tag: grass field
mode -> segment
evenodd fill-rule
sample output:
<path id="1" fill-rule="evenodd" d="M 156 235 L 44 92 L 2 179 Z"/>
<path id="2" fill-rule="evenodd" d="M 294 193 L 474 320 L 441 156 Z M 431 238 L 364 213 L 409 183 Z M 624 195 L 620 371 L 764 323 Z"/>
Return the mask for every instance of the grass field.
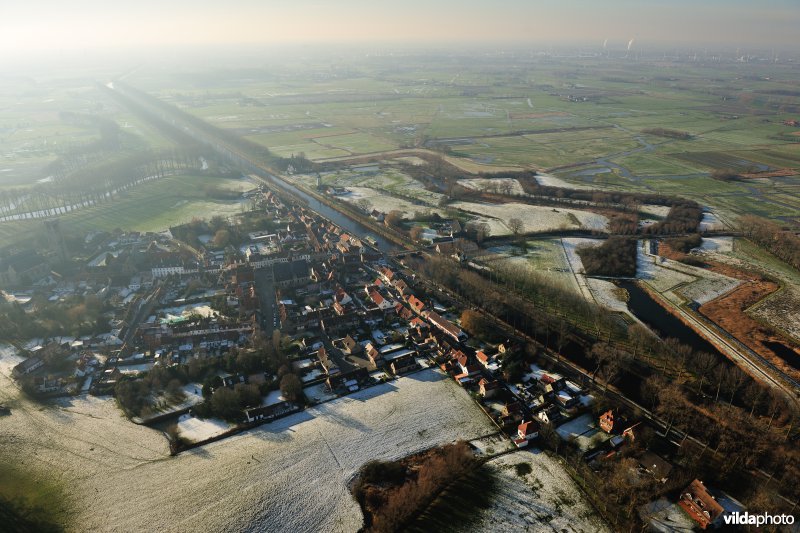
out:
<path id="1" fill-rule="evenodd" d="M 100 132 L 92 125 L 80 126 L 65 119 L 63 113 L 72 113 L 85 116 L 95 116 L 113 120 L 121 127 L 122 143 L 128 148 L 150 147 L 155 149 L 171 147 L 173 143 L 114 102 L 94 85 L 95 80 L 71 76 L 67 79 L 40 80 L 9 78 L 0 79 L 0 187 L 30 185 L 48 176 L 47 165 L 63 158 L 68 159 L 74 154 L 82 154 L 84 148 L 100 138 Z"/>
<path id="2" fill-rule="evenodd" d="M 684 194 L 721 210 L 731 218 L 746 211 L 783 219 L 798 216 L 792 198 L 767 200 L 776 181 L 764 184 L 720 184 L 704 177 L 721 166 L 744 170 L 749 167 L 800 168 L 800 142 L 782 122 L 799 100 L 790 94 L 798 78 L 785 64 L 733 65 L 555 59 L 520 58 L 471 58 L 468 62 L 455 58 L 449 61 L 411 64 L 408 60 L 373 59 L 343 76 L 318 75 L 330 66 L 311 62 L 305 73 L 279 78 L 253 76 L 242 82 L 202 85 L 194 77 L 189 85 L 177 75 L 158 86 L 158 77 L 146 76 L 142 79 L 167 101 L 219 126 L 244 134 L 282 156 L 303 152 L 311 159 L 318 160 L 384 151 L 410 146 L 449 150 L 448 160 L 468 172 L 521 168 L 553 168 L 580 164 L 599 167 L 601 172 L 577 175 L 581 169 L 560 171 L 558 178 L 610 190 L 634 190 Z M 646 133 L 649 128 L 667 128 L 691 134 L 690 139 L 677 139 Z"/>
<path id="3" fill-rule="evenodd" d="M 750 212 L 786 221 L 798 217 L 798 178 L 769 179 L 764 182 L 726 184 L 706 178 L 716 168 L 800 168 L 800 136 L 782 120 L 795 117 L 800 101 L 794 94 L 799 77 L 788 64 L 693 64 L 660 60 L 641 61 L 497 56 L 489 58 L 453 56 L 441 61 L 378 57 L 351 63 L 344 59 L 332 72 L 330 63 L 308 58 L 299 63 L 279 61 L 267 69 L 251 69 L 234 76 L 230 72 L 211 69 L 168 72 L 143 66 L 127 81 L 208 122 L 260 144 L 282 157 L 301 153 L 317 161 L 410 148 L 444 151 L 448 160 L 469 174 L 526 168 L 551 169 L 568 182 L 610 190 L 633 190 L 685 195 L 716 208 L 728 218 Z M 0 83 L 0 189 L 42 179 L 42 170 L 70 147 L 95 140 L 96 132 L 70 127 L 59 120 L 59 111 L 75 111 L 113 118 L 137 143 L 156 148 L 169 147 L 170 141 L 103 96 L 90 82 L 70 80 L 45 84 L 24 83 L 25 96 L 17 102 L 18 83 Z M 676 139 L 645 132 L 656 127 L 686 132 L 692 137 Z"/>
<path id="4" fill-rule="evenodd" d="M 219 201 L 208 198 L 206 191 L 212 186 L 241 191 L 253 188 L 252 183 L 242 180 L 234 180 L 205 176 L 171 176 L 139 186 L 110 202 L 70 213 L 60 217 L 63 232 L 82 234 L 92 230 L 112 230 L 117 228 L 138 231 L 159 231 L 190 221 L 194 218 L 210 218 L 216 215 L 228 216 L 241 212 L 244 204 L 238 201 Z M 0 223 L 0 246 L 20 239 L 41 230 L 42 220 L 23 221 Z"/>

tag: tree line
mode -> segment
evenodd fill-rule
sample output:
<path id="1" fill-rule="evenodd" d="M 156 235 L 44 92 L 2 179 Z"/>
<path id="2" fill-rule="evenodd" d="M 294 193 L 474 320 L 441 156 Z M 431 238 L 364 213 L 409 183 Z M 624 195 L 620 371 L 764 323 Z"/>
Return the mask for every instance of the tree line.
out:
<path id="1" fill-rule="evenodd" d="M 120 194 L 146 181 L 158 179 L 187 170 L 199 170 L 201 166 L 199 152 L 190 149 L 165 152 L 153 152 L 145 151 L 128 154 L 112 160 L 81 169 L 61 179 L 43 183 L 39 183 L 32 187 L 0 191 L 0 219 L 32 219 L 49 217 L 113 200 Z"/>
<path id="2" fill-rule="evenodd" d="M 740 230 L 751 240 L 794 268 L 800 269 L 800 237 L 794 231 L 786 230 L 778 224 L 766 219 L 752 215 L 745 215 L 740 218 L 739 223 Z"/>

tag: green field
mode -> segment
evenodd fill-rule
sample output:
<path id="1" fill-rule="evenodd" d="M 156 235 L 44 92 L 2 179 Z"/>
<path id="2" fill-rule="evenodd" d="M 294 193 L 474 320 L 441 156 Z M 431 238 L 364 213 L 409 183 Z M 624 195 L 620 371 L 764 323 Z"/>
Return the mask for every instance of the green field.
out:
<path id="1" fill-rule="evenodd" d="M 65 491 L 61 481 L 53 477 L 50 472 L 34 471 L 30 465 L 21 466 L 4 457 L 0 465 L 0 522 L 11 531 L 61 531 L 71 523 L 71 512 L 65 496 Z"/>
<path id="2" fill-rule="evenodd" d="M 171 176 L 139 186 L 110 202 L 59 216 L 64 233 L 82 234 L 94 230 L 110 231 L 116 229 L 139 231 L 161 231 L 172 226 L 188 222 L 195 218 L 207 219 L 216 215 L 229 216 L 239 213 L 248 204 L 237 201 L 219 201 L 208 197 L 207 189 L 213 187 L 242 191 L 254 188 L 253 184 L 247 181 L 205 176 Z M 41 219 L 0 223 L 0 246 L 16 241 L 40 231 L 42 226 Z"/>
<path id="3" fill-rule="evenodd" d="M 723 185 L 706 177 L 719 168 L 800 170 L 800 135 L 782 121 L 800 116 L 800 100 L 795 91 L 800 79 L 791 63 L 691 63 L 654 58 L 647 61 L 597 58 L 551 58 L 532 55 L 480 57 L 458 54 L 437 59 L 406 57 L 339 58 L 334 64 L 315 58 L 276 60 L 268 67 L 228 68 L 179 69 L 173 72 L 145 66 L 132 73 L 127 82 L 203 120 L 266 147 L 280 157 L 302 154 L 316 162 L 408 148 L 439 149 L 466 172 L 491 171 L 493 167 L 546 169 L 567 181 L 609 190 L 634 190 L 688 195 L 732 216 L 750 212 L 785 220 L 797 217 L 797 176 Z M 29 184 L 46 176 L 46 167 L 70 150 L 96 140 L 97 132 L 65 125 L 58 116 L 64 110 L 111 118 L 123 128 L 130 149 L 169 149 L 171 141 L 106 96 L 89 81 L 72 80 L 0 85 L 0 188 Z M 689 139 L 665 137 L 652 132 L 655 127 L 691 134 Z"/>
<path id="4" fill-rule="evenodd" d="M 71 76 L 66 79 L 37 80 L 9 78 L 0 80 L 0 190 L 12 187 L 29 187 L 53 175 L 52 165 L 58 163 L 69 173 L 92 167 L 119 156 L 120 150 L 130 153 L 149 150 L 170 149 L 175 145 L 151 126 L 121 107 L 96 85 L 94 80 Z M 119 126 L 118 146 L 110 148 L 96 146 L 101 137 L 100 129 L 90 121 L 76 122 L 74 116 L 112 121 Z"/>

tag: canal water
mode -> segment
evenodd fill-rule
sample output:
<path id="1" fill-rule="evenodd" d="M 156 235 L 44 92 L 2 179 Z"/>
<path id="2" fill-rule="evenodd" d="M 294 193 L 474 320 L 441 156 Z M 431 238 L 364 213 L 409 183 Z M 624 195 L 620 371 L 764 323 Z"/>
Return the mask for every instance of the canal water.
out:
<path id="1" fill-rule="evenodd" d="M 307 202 L 308 207 L 347 231 L 361 238 L 372 236 L 375 240 L 377 248 L 384 253 L 395 253 L 403 251 L 403 248 L 373 232 L 369 227 L 354 220 L 348 217 L 336 210 L 320 202 L 315 198 L 296 187 L 278 178 L 268 175 L 267 176 L 263 171 L 256 173 L 270 180 L 270 182 Z"/>
<path id="2" fill-rule="evenodd" d="M 618 285 L 625 289 L 629 295 L 628 306 L 632 313 L 643 322 L 649 326 L 663 338 L 673 337 L 697 351 L 703 351 L 723 356 L 714 346 L 656 302 L 647 292 L 632 281 L 621 281 Z"/>
<path id="3" fill-rule="evenodd" d="M 771 342 L 764 342 L 765 346 L 791 366 L 796 369 L 800 370 L 800 356 L 793 350 L 781 342 L 769 341 Z"/>

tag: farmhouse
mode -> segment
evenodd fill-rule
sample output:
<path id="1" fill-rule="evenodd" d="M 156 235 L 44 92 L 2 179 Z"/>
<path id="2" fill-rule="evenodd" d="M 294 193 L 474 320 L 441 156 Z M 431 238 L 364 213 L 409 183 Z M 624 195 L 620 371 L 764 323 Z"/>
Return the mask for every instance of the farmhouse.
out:
<path id="1" fill-rule="evenodd" d="M 415 357 L 416 353 L 411 350 L 404 350 L 394 355 L 390 357 L 392 358 L 386 357 L 389 362 L 389 366 L 393 374 L 398 375 L 416 369 L 418 365 Z"/>
<path id="2" fill-rule="evenodd" d="M 13 368 L 12 373 L 17 376 L 21 376 L 26 375 L 36 370 L 44 365 L 44 361 L 36 357 L 31 357 L 18 364 Z"/>
<path id="3" fill-rule="evenodd" d="M 622 415 L 614 413 L 612 409 L 603 413 L 599 418 L 599 427 L 605 432 L 610 434 L 615 433 L 621 433 L 628 428 L 627 422 L 628 422 L 626 417 Z"/>
<path id="4" fill-rule="evenodd" d="M 245 410 L 245 416 L 248 423 L 271 420 L 283 414 L 286 414 L 298 410 L 299 407 L 287 401 L 281 401 L 277 403 L 265 406 L 260 406 L 248 409 Z"/>
<path id="5" fill-rule="evenodd" d="M 386 310 L 390 309 L 394 307 L 394 303 L 384 298 L 375 288 L 372 288 L 367 291 L 370 298 L 375 305 L 381 310 Z"/>
<path id="6" fill-rule="evenodd" d="M 672 465 L 654 453 L 646 450 L 638 459 L 639 464 L 641 468 L 652 475 L 657 480 L 662 483 L 666 482 L 672 469 Z"/>

